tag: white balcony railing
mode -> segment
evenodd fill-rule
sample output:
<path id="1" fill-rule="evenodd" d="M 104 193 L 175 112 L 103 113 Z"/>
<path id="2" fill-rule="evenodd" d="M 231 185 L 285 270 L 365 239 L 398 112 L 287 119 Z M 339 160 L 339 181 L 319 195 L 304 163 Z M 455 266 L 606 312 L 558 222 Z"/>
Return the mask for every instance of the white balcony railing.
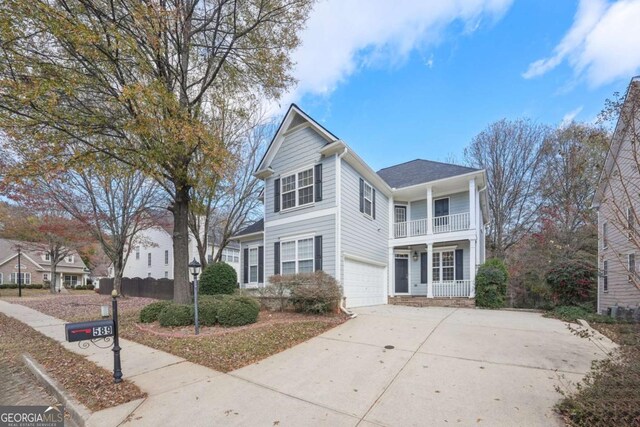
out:
<path id="1" fill-rule="evenodd" d="M 470 229 L 470 216 L 468 212 L 462 213 L 438 217 L 433 218 L 433 233 L 441 233 L 465 230 Z M 420 236 L 427 234 L 428 223 L 428 219 L 421 219 L 406 222 L 394 223 L 394 237 L 397 238 Z"/>
<path id="2" fill-rule="evenodd" d="M 447 281 L 433 282 L 432 286 L 433 296 L 437 298 L 438 297 L 447 297 L 451 298 L 456 297 L 469 297 L 471 294 L 471 288 L 472 288 L 470 280 L 453 280 L 451 281 Z"/>
<path id="3" fill-rule="evenodd" d="M 409 237 L 425 235 L 427 234 L 428 223 L 428 219 L 419 219 L 419 220 L 397 223 L 394 224 L 394 234 L 395 238 Z"/>
<path id="4" fill-rule="evenodd" d="M 433 233 L 441 233 L 457 231 L 466 230 L 470 228 L 470 216 L 468 212 L 450 215 L 437 217 L 433 217 Z"/>

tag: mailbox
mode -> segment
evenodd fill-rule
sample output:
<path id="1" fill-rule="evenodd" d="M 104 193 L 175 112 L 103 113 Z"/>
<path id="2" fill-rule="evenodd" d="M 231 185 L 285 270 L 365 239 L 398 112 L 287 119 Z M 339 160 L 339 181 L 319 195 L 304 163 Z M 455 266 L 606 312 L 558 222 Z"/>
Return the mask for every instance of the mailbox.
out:
<path id="1" fill-rule="evenodd" d="M 114 336 L 114 322 L 111 318 L 107 320 L 102 320 L 83 322 L 65 324 L 65 332 L 67 342 L 72 342 L 95 339 Z"/>

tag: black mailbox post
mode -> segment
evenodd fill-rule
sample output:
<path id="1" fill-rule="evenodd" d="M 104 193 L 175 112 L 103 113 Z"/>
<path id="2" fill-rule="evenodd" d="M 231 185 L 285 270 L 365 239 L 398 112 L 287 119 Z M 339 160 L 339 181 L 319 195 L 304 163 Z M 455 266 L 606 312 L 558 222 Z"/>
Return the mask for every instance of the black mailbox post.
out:
<path id="1" fill-rule="evenodd" d="M 114 335 L 114 321 L 110 319 L 108 320 L 102 320 L 83 322 L 65 324 L 65 332 L 67 342 L 72 342 L 110 337 Z"/>

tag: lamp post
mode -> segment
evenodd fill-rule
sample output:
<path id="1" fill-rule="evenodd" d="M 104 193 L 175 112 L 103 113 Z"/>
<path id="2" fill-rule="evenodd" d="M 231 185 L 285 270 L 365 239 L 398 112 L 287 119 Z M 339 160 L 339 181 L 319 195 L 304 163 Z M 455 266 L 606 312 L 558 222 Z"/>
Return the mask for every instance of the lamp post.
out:
<path id="1" fill-rule="evenodd" d="M 194 314 L 195 330 L 195 334 L 198 335 L 199 333 L 198 305 L 198 283 L 197 279 L 201 265 L 195 258 L 188 264 L 194 279 L 193 281 L 194 291 Z"/>
<path id="2" fill-rule="evenodd" d="M 22 279 L 21 266 L 21 248 L 18 248 L 18 283 L 19 297 L 23 296 L 22 295 L 21 290 Z"/>
<path id="3" fill-rule="evenodd" d="M 116 290 L 114 289 L 111 294 L 112 298 L 112 312 L 114 325 L 113 330 L 114 335 L 113 336 L 113 346 L 112 350 L 114 355 L 114 383 L 118 383 L 122 382 L 122 375 L 120 354 L 121 348 L 119 345 L 119 341 L 118 308 L 118 304 L 117 300 L 118 294 Z"/>

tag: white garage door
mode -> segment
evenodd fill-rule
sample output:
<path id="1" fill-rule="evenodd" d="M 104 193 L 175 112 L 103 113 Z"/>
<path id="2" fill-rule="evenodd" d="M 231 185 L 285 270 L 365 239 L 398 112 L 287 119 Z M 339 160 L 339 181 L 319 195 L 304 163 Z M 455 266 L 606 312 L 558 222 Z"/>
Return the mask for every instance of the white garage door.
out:
<path id="1" fill-rule="evenodd" d="M 344 282 L 343 284 L 347 307 L 356 307 L 373 305 L 386 304 L 386 268 L 381 266 L 361 261 L 350 259 L 345 259 L 344 264 Z"/>

